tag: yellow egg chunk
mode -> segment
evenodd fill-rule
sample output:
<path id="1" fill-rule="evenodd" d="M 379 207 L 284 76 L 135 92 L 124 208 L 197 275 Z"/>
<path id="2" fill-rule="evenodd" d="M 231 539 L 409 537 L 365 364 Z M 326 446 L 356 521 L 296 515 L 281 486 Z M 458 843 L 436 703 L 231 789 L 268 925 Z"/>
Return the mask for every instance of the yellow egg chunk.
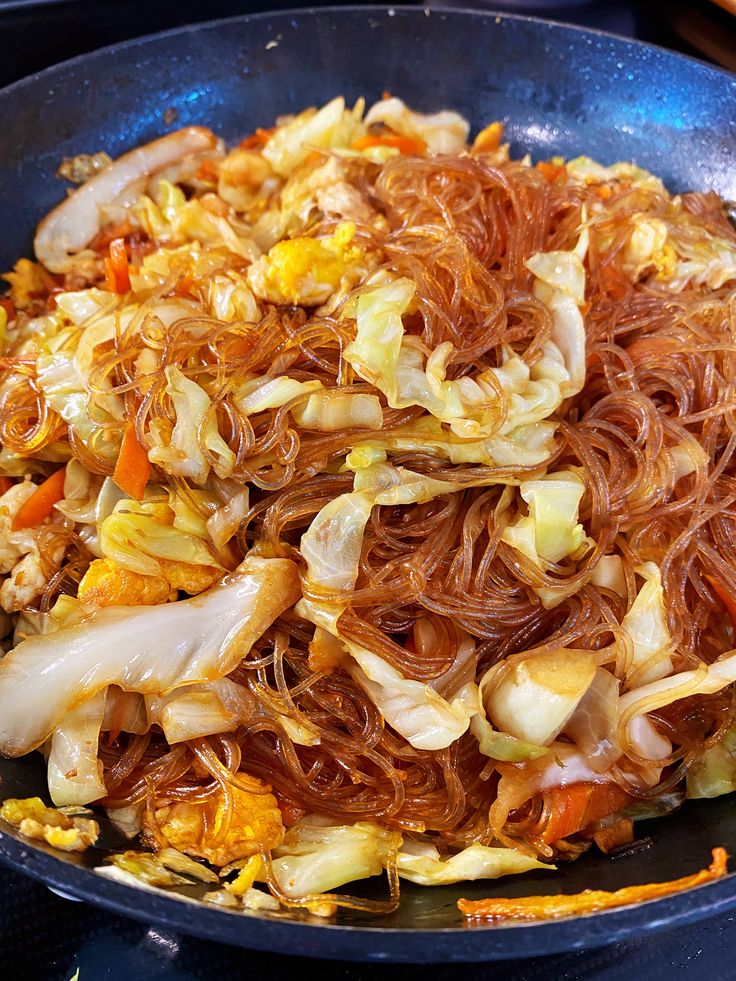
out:
<path id="1" fill-rule="evenodd" d="M 340 225 L 332 237 L 323 239 L 299 237 L 279 242 L 264 256 L 255 262 L 248 271 L 248 283 L 256 296 L 276 304 L 297 304 L 307 306 L 315 306 L 325 303 L 334 292 L 348 281 L 350 287 L 359 281 L 360 271 L 356 265 L 363 257 L 361 250 L 350 244 L 355 234 L 355 223 L 347 222 Z"/>
<path id="2" fill-rule="evenodd" d="M 224 824 L 227 820 L 227 805 L 221 792 L 215 797 L 203 802 L 168 804 L 156 810 L 156 819 L 161 832 L 172 847 L 187 854 L 203 858 L 218 867 L 275 847 L 282 842 L 284 832 L 282 817 L 276 798 L 270 793 L 251 793 L 232 786 L 231 791 L 233 804 L 229 824 Z M 254 786 L 266 787 L 251 778 L 245 778 L 253 782 Z"/>
<path id="3" fill-rule="evenodd" d="M 176 599 L 179 589 L 194 596 L 208 588 L 221 578 L 222 570 L 216 567 L 196 565 L 168 559 L 157 559 L 162 571 L 162 576 L 149 576 L 127 569 L 110 559 L 96 559 L 91 563 L 78 588 L 78 599 L 85 604 L 103 607 L 118 605 L 156 605 Z"/>
<path id="4" fill-rule="evenodd" d="M 93 604 L 102 607 L 118 605 L 157 605 L 168 601 L 172 592 L 169 582 L 161 578 L 144 575 L 124 568 L 109 559 L 96 559 L 90 565 L 78 587 L 78 600 L 87 605 Z"/>

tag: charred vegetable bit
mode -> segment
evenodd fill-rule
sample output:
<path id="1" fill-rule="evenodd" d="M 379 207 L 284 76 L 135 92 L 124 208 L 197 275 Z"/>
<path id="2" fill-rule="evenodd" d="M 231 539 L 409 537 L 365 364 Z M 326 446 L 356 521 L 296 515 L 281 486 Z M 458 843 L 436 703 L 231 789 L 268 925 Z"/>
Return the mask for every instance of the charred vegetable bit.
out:
<path id="1" fill-rule="evenodd" d="M 100 832 L 99 824 L 94 820 L 87 817 L 66 814 L 60 809 L 46 806 L 39 797 L 24 799 L 6 799 L 0 807 L 0 817 L 27 838 L 44 841 L 61 851 L 82 852 L 96 843 Z"/>
<path id="2" fill-rule="evenodd" d="M 660 883 L 626 887 L 613 892 L 598 890 L 586 890 L 574 895 L 544 896 L 532 896 L 515 899 L 492 898 L 481 900 L 459 899 L 458 908 L 463 915 L 470 918 L 500 920 L 526 920 L 555 919 L 576 915 L 581 915 L 672 895 L 721 878 L 727 874 L 727 852 L 721 847 L 712 850 L 712 862 L 708 868 L 676 880 Z"/>

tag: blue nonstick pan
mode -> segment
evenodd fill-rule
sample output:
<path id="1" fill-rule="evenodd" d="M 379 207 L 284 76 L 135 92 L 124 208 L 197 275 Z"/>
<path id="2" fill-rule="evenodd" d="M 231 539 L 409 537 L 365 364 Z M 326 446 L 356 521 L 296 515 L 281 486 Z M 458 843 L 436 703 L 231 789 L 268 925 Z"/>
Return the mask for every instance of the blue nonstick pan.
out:
<path id="1" fill-rule="evenodd" d="M 477 127 L 502 118 L 514 152 L 536 156 L 588 154 L 606 163 L 629 159 L 659 174 L 673 191 L 714 189 L 728 200 L 736 199 L 736 77 L 696 61 L 640 43 L 534 19 L 473 11 L 359 6 L 253 15 L 180 29 L 110 47 L 52 68 L 0 91 L 0 267 L 8 269 L 19 255 L 29 254 L 34 225 L 66 192 L 55 174 L 62 157 L 104 149 L 112 156 L 182 125 L 201 123 L 232 141 L 281 115 L 344 94 L 349 101 L 363 94 L 370 102 L 387 89 L 421 111 L 456 108 Z M 245 947 L 341 959 L 418 962 L 481 961 L 574 950 L 643 935 L 736 908 L 736 875 L 654 902 L 557 922 L 522 925 L 464 926 L 456 905 L 458 896 L 549 894 L 667 880 L 691 873 L 706 864 L 713 845 L 736 853 L 736 805 L 726 798 L 688 803 L 674 815 L 639 826 L 648 846 L 615 861 L 592 853 L 552 875 L 537 872 L 507 880 L 430 889 L 405 886 L 399 911 L 383 918 L 344 910 L 330 923 L 296 913 L 235 913 L 202 903 L 194 892 L 182 895 L 140 890 L 102 877 L 93 868 L 122 844 L 107 827 L 98 847 L 76 857 L 62 856 L 14 835 L 8 827 L 0 827 L 0 860 L 66 893 L 162 927 Z M 40 755 L 0 762 L 0 798 L 45 795 L 45 775 Z"/>

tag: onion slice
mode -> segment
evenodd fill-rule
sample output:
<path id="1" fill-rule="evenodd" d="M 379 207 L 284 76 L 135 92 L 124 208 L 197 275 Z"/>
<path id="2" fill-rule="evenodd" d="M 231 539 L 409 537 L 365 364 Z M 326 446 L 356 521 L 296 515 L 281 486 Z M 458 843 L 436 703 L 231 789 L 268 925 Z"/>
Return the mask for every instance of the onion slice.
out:
<path id="1" fill-rule="evenodd" d="M 144 179 L 190 156 L 214 149 L 217 141 L 213 133 L 205 128 L 192 126 L 173 132 L 124 154 L 81 186 L 45 217 L 38 227 L 34 241 L 35 254 L 47 269 L 56 273 L 68 271 L 72 256 L 86 248 L 101 229 L 101 207 L 112 203 L 125 192 Z"/>

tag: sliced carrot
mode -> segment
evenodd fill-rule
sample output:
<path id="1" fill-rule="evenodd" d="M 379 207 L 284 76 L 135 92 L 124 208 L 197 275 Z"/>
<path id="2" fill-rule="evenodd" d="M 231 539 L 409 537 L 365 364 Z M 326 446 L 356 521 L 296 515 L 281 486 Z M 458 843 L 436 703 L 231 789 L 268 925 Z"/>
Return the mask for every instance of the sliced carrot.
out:
<path id="1" fill-rule="evenodd" d="M 381 134 L 368 134 L 353 141 L 351 148 L 360 151 L 373 147 L 391 147 L 397 149 L 401 154 L 410 155 L 423 155 L 426 151 L 427 147 L 425 142 L 419 138 L 403 136 L 391 133 L 383 133 Z"/>
<path id="2" fill-rule="evenodd" d="M 105 259 L 105 267 L 108 286 L 111 292 L 122 294 L 127 293 L 131 288 L 128 257 L 124 238 L 116 238 L 111 241 L 109 247 L 109 257 Z"/>
<path id="3" fill-rule="evenodd" d="M 710 575 L 706 575 L 705 578 L 711 586 L 726 609 L 735 627 L 736 625 L 736 601 L 720 581 Z"/>
<path id="4" fill-rule="evenodd" d="M 0 307 L 6 311 L 8 323 L 15 318 L 16 313 L 13 301 L 9 297 L 0 298 Z"/>
<path id="5" fill-rule="evenodd" d="M 710 868 L 679 879 L 666 882 L 626 887 L 615 891 L 587 890 L 571 895 L 521 897 L 516 899 L 494 898 L 473 901 L 464 899 L 458 900 L 458 908 L 466 917 L 500 920 L 558 919 L 562 917 L 585 914 L 671 895 L 726 876 L 728 856 L 724 848 L 713 848 Z"/>
<path id="6" fill-rule="evenodd" d="M 612 264 L 608 264 L 600 266 L 600 277 L 604 287 L 609 296 L 614 299 L 622 299 L 626 294 L 630 284 L 623 274 L 616 269 Z"/>
<path id="7" fill-rule="evenodd" d="M 634 836 L 633 821 L 629 818 L 614 819 L 613 823 L 594 832 L 593 839 L 598 847 L 604 854 L 608 854 L 614 849 L 630 843 L 634 840 Z"/>
<path id="8" fill-rule="evenodd" d="M 12 527 L 14 531 L 37 526 L 52 514 L 53 506 L 64 497 L 64 486 L 66 471 L 66 467 L 62 467 L 40 484 L 32 495 L 21 507 L 13 519 Z"/>
<path id="9" fill-rule="evenodd" d="M 549 183 L 554 183 L 560 178 L 566 176 L 566 169 L 564 165 L 560 165 L 545 161 L 541 161 L 537 163 L 536 168 Z"/>
<path id="10" fill-rule="evenodd" d="M 197 169 L 196 173 L 196 177 L 201 180 L 216 183 L 218 179 L 218 170 L 214 161 L 209 159 L 202 162 Z"/>
<path id="11" fill-rule="evenodd" d="M 10 478 L 4 475 L 0 475 L 0 495 L 4 494 L 14 485 L 14 481 Z"/>
<path id="12" fill-rule="evenodd" d="M 239 145 L 240 149 L 256 149 L 265 145 L 271 137 L 277 128 L 264 129 L 259 127 L 250 135 L 243 139 Z"/>
<path id="13" fill-rule="evenodd" d="M 189 294 L 193 281 L 193 274 L 191 270 L 188 270 L 181 275 L 174 289 L 174 293 L 179 296 L 185 296 Z"/>
<path id="14" fill-rule="evenodd" d="M 124 238 L 132 234 L 133 230 L 130 220 L 126 217 L 121 223 L 109 226 L 98 233 L 92 241 L 89 247 L 95 251 L 101 253 L 108 248 L 113 239 Z"/>
<path id="15" fill-rule="evenodd" d="M 126 425 L 124 432 L 120 451 L 113 475 L 113 480 L 118 487 L 131 497 L 137 500 L 142 500 L 150 474 L 151 466 L 146 450 L 139 442 L 134 421 L 129 421 Z"/>
<path id="16" fill-rule="evenodd" d="M 504 123 L 496 121 L 487 126 L 477 134 L 473 143 L 473 149 L 481 151 L 493 151 L 498 149 L 504 134 Z"/>
<path id="17" fill-rule="evenodd" d="M 549 820 L 541 837 L 546 844 L 551 844 L 581 831 L 589 825 L 621 809 L 630 801 L 630 796 L 616 784 L 586 782 L 555 788 L 552 792 L 552 808 Z"/>

